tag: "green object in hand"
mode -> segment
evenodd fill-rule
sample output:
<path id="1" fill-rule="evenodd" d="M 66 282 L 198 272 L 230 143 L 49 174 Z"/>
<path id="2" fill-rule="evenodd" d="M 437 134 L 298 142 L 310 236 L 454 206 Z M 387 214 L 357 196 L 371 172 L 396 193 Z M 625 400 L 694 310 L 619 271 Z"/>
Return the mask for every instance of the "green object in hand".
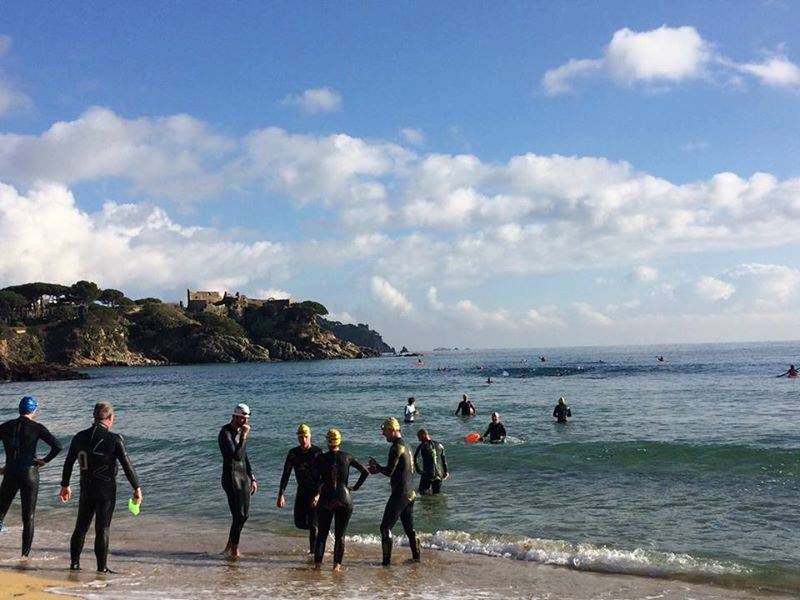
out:
<path id="1" fill-rule="evenodd" d="M 135 516 L 139 515 L 140 511 L 140 503 L 136 503 L 133 498 L 129 499 L 128 507 L 130 512 Z"/>

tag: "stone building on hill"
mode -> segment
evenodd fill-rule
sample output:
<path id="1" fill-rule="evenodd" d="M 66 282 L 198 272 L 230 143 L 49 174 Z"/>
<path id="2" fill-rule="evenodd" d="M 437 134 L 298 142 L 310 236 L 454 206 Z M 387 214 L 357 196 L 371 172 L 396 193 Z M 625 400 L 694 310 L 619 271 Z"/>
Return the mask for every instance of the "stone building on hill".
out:
<path id="1" fill-rule="evenodd" d="M 295 302 L 291 298 L 281 299 L 253 299 L 237 292 L 233 295 L 226 292 L 222 295 L 216 291 L 193 291 L 187 288 L 187 310 L 194 313 L 208 311 L 223 315 L 234 313 L 240 316 L 246 308 L 268 306 L 276 310 L 283 310 Z"/>

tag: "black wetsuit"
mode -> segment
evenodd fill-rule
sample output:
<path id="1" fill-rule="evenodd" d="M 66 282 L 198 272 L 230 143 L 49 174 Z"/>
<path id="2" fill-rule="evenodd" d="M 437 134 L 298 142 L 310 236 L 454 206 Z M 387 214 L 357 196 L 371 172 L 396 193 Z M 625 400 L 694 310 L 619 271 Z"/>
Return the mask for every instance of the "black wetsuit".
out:
<path id="1" fill-rule="evenodd" d="M 298 446 L 289 451 L 286 458 L 280 483 L 279 494 L 283 495 L 288 484 L 292 469 L 294 470 L 298 488 L 295 498 L 294 509 L 294 523 L 297 528 L 309 530 L 309 548 L 311 553 L 315 552 L 318 523 L 315 509 L 311 507 L 311 502 L 318 490 L 318 477 L 316 473 L 316 459 L 323 452 L 320 448 L 312 445 L 309 449 L 305 450 Z"/>
<path id="2" fill-rule="evenodd" d="M 399 518 L 408 537 L 413 559 L 419 560 L 420 552 L 413 524 L 413 506 L 416 493 L 413 488 L 413 476 L 414 472 L 413 459 L 410 449 L 404 442 L 402 438 L 397 438 L 393 441 L 389 452 L 387 466 L 379 467 L 379 471 L 390 478 L 391 494 L 386 504 L 380 527 L 382 541 L 383 559 L 384 566 L 389 565 L 391 560 L 392 546 L 392 535 L 391 530 Z"/>
<path id="3" fill-rule="evenodd" d="M 316 469 L 320 479 L 319 488 L 320 497 L 317 508 L 319 527 L 315 551 L 315 562 L 321 564 L 332 521 L 335 517 L 334 542 L 334 564 L 342 564 L 345 546 L 344 538 L 349 520 L 352 514 L 353 504 L 348 485 L 349 471 L 352 466 L 360 472 L 359 479 L 351 490 L 356 491 L 362 486 L 368 475 L 368 471 L 353 457 L 341 451 L 330 451 L 319 455 L 316 460 Z"/>
<path id="4" fill-rule="evenodd" d="M 456 415 L 467 416 L 472 415 L 475 411 L 474 407 L 470 401 L 466 401 L 462 400 L 459 404 L 455 413 Z"/>
<path id="5" fill-rule="evenodd" d="M 63 469 L 61 485 L 65 487 L 69 486 L 74 462 L 78 461 L 80 469 L 80 494 L 77 521 L 70 543 L 71 563 L 72 568 L 78 568 L 86 534 L 94 517 L 95 523 L 95 552 L 98 571 L 106 571 L 109 540 L 109 531 L 116 500 L 116 485 L 117 463 L 121 464 L 128 480 L 134 490 L 140 487 L 138 478 L 124 448 L 123 438 L 117 434 L 110 432 L 104 424 L 96 423 L 91 427 L 80 432 L 73 437 Z"/>
<path id="6" fill-rule="evenodd" d="M 59 453 L 62 447 L 56 438 L 42 425 L 24 416 L 4 423 L 0 426 L 0 438 L 3 444 L 6 458 L 5 471 L 0 489 L 0 530 L 12 502 L 19 490 L 21 500 L 23 529 L 22 538 L 22 555 L 27 557 L 30 551 L 34 534 L 34 521 L 36 504 L 38 495 L 39 475 L 38 469 L 35 465 L 37 443 L 40 439 L 50 446 L 51 450 L 43 460 L 48 463 Z"/>
<path id="7" fill-rule="evenodd" d="M 448 475 L 448 469 L 443 445 L 433 440 L 427 440 L 420 443 L 415 452 L 414 459 L 415 470 L 421 475 L 419 487 L 419 493 L 424 494 L 431 490 L 433 494 L 438 494 L 441 490 L 442 480 Z M 420 468 L 418 459 L 421 455 L 422 461 L 422 467 Z M 439 464 L 441 461 L 441 468 Z"/>
<path id="8" fill-rule="evenodd" d="M 567 418 L 572 416 L 570 407 L 564 404 L 557 404 L 554 409 L 553 413 L 553 417 L 556 417 L 558 423 L 567 423 Z"/>
<path id="9" fill-rule="evenodd" d="M 484 438 L 488 437 L 490 443 L 504 443 L 507 434 L 504 425 L 500 422 L 496 423 L 492 422 L 489 425 L 486 431 L 483 436 Z"/>
<path id="10" fill-rule="evenodd" d="M 246 441 L 238 430 L 234 430 L 229 423 L 221 428 L 218 438 L 218 443 L 223 457 L 222 486 L 226 494 L 232 518 L 232 522 L 229 534 L 229 543 L 233 545 L 239 545 L 241 531 L 249 515 L 251 481 L 255 480 L 246 450 Z"/>

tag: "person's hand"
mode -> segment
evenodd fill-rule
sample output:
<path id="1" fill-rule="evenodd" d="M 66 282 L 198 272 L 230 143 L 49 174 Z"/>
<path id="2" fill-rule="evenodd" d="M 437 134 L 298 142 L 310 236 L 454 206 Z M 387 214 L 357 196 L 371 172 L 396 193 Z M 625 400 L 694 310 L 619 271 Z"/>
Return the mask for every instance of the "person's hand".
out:
<path id="1" fill-rule="evenodd" d="M 5 467 L 0 467 L 0 475 L 4 475 L 5 473 Z"/>
<path id="2" fill-rule="evenodd" d="M 318 504 L 320 496 L 320 494 L 316 494 L 312 499 L 310 504 L 311 508 L 316 508 Z"/>
<path id="3" fill-rule="evenodd" d="M 285 507 L 285 498 L 283 493 L 278 494 L 277 502 L 277 506 L 280 510 L 281 509 Z"/>
<path id="4" fill-rule="evenodd" d="M 450 477 L 450 473 L 446 473 L 448 474 L 445 474 L 443 479 L 446 480 L 448 480 Z"/>
<path id="5" fill-rule="evenodd" d="M 44 467 L 47 463 L 42 459 L 37 458 L 33 460 L 33 463 L 35 467 L 40 468 Z"/>
<path id="6" fill-rule="evenodd" d="M 250 486 L 250 491 L 251 495 L 255 495 L 257 493 L 258 487 L 257 482 L 254 478 L 253 480 L 252 478 Z"/>
<path id="7" fill-rule="evenodd" d="M 137 505 L 142 503 L 143 497 L 141 489 L 137 487 L 134 491 L 133 494 L 133 498 L 134 500 Z"/>
<path id="8" fill-rule="evenodd" d="M 246 439 L 248 435 L 251 428 L 252 427 L 248 424 L 246 423 L 242 425 L 241 429 L 242 437 Z"/>
<path id="9" fill-rule="evenodd" d="M 369 473 L 374 474 L 378 473 L 379 471 L 379 466 L 377 462 L 374 458 L 370 458 L 368 462 L 368 469 Z"/>
<path id="10" fill-rule="evenodd" d="M 62 486 L 59 495 L 59 497 L 62 503 L 66 503 L 70 500 L 72 493 L 70 486 Z"/>

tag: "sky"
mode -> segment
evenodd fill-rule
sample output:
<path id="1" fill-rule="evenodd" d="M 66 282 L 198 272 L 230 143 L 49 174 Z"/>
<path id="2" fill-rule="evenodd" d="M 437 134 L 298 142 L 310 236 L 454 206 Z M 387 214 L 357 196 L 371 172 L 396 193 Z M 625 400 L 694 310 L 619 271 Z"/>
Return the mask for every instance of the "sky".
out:
<path id="1" fill-rule="evenodd" d="M 139 296 L 180 300 L 188 287 L 321 302 L 341 322 L 367 322 L 395 347 L 527 347 L 775 340 L 798 339 L 800 274 L 800 4 L 771 0 L 759 2 L 452 2 L 422 3 L 166 2 L 103 3 L 5 1 L 0 7 L 0 287 L 34 280 L 65 283 L 86 279 Z"/>

